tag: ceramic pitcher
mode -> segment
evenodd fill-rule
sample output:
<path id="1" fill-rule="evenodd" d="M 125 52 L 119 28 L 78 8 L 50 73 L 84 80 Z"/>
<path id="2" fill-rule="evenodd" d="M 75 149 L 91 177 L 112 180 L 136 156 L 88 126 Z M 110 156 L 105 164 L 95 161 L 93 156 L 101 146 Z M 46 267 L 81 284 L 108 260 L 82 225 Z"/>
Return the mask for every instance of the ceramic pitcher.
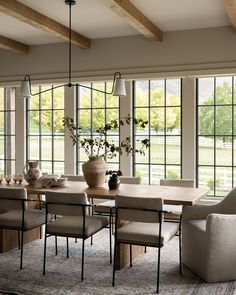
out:
<path id="1" fill-rule="evenodd" d="M 30 186 L 34 186 L 36 182 L 42 175 L 42 173 L 40 169 L 39 168 L 39 161 L 28 161 L 24 167 L 23 172 L 25 180 L 27 181 Z"/>

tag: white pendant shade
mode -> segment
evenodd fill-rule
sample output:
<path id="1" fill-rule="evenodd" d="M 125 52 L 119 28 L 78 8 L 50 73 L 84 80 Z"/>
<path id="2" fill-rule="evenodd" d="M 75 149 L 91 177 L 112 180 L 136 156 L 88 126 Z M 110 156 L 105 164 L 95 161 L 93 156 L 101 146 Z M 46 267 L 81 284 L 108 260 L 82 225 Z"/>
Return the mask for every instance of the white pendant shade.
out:
<path id="1" fill-rule="evenodd" d="M 28 80 L 23 80 L 21 83 L 20 92 L 19 97 L 22 98 L 30 98 L 31 96 L 30 89 L 30 85 Z"/>
<path id="2" fill-rule="evenodd" d="M 122 96 L 126 96 L 126 92 L 125 83 L 124 79 L 120 78 L 116 78 L 114 84 L 113 96 L 117 96 L 121 97 Z"/>

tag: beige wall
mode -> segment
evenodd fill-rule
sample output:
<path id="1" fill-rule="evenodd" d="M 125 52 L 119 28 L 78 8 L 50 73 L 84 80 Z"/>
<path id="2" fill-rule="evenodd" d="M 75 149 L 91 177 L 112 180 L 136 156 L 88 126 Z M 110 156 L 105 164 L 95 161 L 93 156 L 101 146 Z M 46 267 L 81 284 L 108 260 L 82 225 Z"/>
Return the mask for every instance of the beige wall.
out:
<path id="1" fill-rule="evenodd" d="M 141 36 L 136 36 L 121 38 L 116 38 L 97 40 L 93 40 L 91 48 L 84 50 L 73 46 L 73 65 L 72 69 L 75 76 L 86 76 L 107 75 L 111 73 L 115 70 L 120 70 L 125 74 L 155 72 L 176 71 L 206 69 L 236 68 L 236 35 L 231 27 L 165 33 L 163 42 L 156 42 L 150 41 Z M 20 80 L 24 74 L 29 73 L 33 79 L 43 79 L 55 77 L 63 78 L 68 69 L 68 45 L 64 43 L 35 46 L 31 46 L 29 55 L 19 55 L 2 50 L 0 50 L 0 81 Z"/>

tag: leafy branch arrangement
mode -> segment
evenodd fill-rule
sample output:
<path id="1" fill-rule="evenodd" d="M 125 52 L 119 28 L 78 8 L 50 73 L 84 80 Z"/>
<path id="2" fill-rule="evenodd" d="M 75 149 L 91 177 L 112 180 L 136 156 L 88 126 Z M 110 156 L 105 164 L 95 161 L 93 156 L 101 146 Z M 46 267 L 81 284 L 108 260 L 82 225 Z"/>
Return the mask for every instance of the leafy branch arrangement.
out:
<path id="1" fill-rule="evenodd" d="M 63 117 L 63 125 L 69 130 L 73 145 L 78 144 L 79 148 L 84 148 L 85 152 L 88 157 L 93 157 L 106 156 L 111 159 L 115 157 L 119 154 L 120 156 L 124 152 L 128 155 L 138 153 L 144 156 L 145 152 L 145 149 L 150 146 L 150 142 L 148 138 L 143 139 L 138 141 L 140 142 L 140 148 L 133 148 L 131 142 L 131 137 L 127 137 L 121 141 L 119 145 L 115 144 L 113 140 L 108 140 L 106 135 L 109 131 L 118 129 L 126 124 L 130 125 L 130 124 L 134 123 L 134 125 L 140 128 L 145 128 L 149 122 L 139 118 L 132 118 L 129 113 L 127 117 L 120 119 L 111 120 L 110 122 L 101 127 L 96 130 L 96 133 L 98 133 L 98 137 L 88 138 L 81 138 L 79 133 L 83 129 L 79 126 L 77 127 L 74 122 L 73 118 L 69 117 Z"/>

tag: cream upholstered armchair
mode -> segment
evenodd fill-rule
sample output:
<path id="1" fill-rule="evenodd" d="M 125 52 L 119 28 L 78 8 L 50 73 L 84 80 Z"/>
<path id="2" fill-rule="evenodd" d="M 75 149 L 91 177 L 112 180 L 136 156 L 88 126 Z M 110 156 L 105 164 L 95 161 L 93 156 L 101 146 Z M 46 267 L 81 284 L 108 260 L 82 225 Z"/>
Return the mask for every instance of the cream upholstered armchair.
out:
<path id="1" fill-rule="evenodd" d="M 184 206 L 183 208 L 182 235 L 182 258 L 183 264 L 207 282 L 213 282 L 231 280 L 236 280 L 236 231 L 235 227 L 236 221 L 236 188 L 234 188 L 222 201 L 214 205 L 196 205 L 192 207 Z"/>

